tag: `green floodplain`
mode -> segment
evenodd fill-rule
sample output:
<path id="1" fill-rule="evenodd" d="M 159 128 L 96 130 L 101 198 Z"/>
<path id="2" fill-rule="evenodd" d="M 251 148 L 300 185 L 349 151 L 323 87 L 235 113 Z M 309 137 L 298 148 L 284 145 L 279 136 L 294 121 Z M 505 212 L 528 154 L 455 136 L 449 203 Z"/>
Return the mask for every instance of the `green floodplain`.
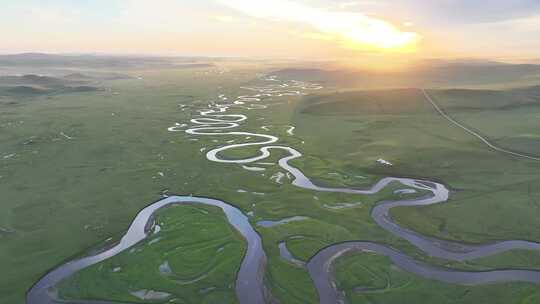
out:
<path id="1" fill-rule="evenodd" d="M 166 130 L 176 123 L 188 123 L 197 110 L 221 94 L 233 97 L 247 93 L 240 87 L 258 82 L 256 75 L 276 70 L 275 64 L 225 62 L 215 65 L 130 68 L 112 71 L 87 66 L 61 81 L 31 77 L 7 79 L 0 89 L 0 304 L 24 303 L 25 292 L 50 268 L 118 241 L 138 211 L 167 193 L 219 198 L 240 208 L 244 213 L 253 212 L 250 221 L 262 238 L 268 260 L 265 282 L 278 303 L 317 303 L 317 293 L 306 270 L 280 258 L 278 243 L 284 241 L 296 258 L 306 261 L 325 246 L 342 241 L 363 240 L 384 243 L 432 265 L 475 271 L 502 268 L 540 269 L 540 252 L 514 251 L 462 263 L 430 258 L 405 241 L 381 229 L 370 217 L 370 209 L 380 201 L 400 199 L 396 184 L 373 196 L 312 192 L 269 178 L 283 169 L 271 165 L 264 173 L 247 171 L 239 165 L 209 162 L 201 149 L 218 147 L 235 136 L 194 136 Z M 305 97 L 274 97 L 272 108 L 260 110 L 234 110 L 250 117 L 237 129 L 279 136 L 279 145 L 289 145 L 305 155 L 292 163 L 320 185 L 366 187 L 385 176 L 424 178 L 444 183 L 451 191 L 449 202 L 425 207 L 392 208 L 391 215 L 398 224 L 429 236 L 473 244 L 512 239 L 540 241 L 540 161 L 521 159 L 495 151 L 443 118 L 416 88 L 378 88 L 374 90 L 328 82 L 323 90 Z M 136 303 L 236 303 L 234 283 L 246 245 L 218 208 L 187 205 L 162 209 L 155 217 L 162 230 L 127 251 L 78 273 L 57 286 L 61 298 L 77 300 L 105 300 Z M 462 286 L 427 280 L 399 270 L 385 257 L 372 254 L 352 254 L 338 259 L 334 267 L 337 285 L 352 303 L 540 303 L 540 287 L 532 284 L 511 283 L 476 286 Z M 530 86 L 530 78 L 522 85 L 507 86 L 496 81 L 490 89 L 486 83 L 477 88 L 425 87 L 436 102 L 452 117 L 478 132 L 498 146 L 532 156 L 540 154 L 540 87 Z M 261 220 L 277 220 L 296 215 L 310 218 L 266 229 L 255 224 Z M 239 149 L 224 156 L 237 158 L 254 154 L 257 149 Z M 331 208 L 340 204 L 362 202 L 347 209 Z M 275 151 L 266 162 L 276 162 L 282 155 Z M 376 162 L 381 157 L 394 165 L 382 166 Z M 97 71 L 90 85 L 84 75 Z M 296 126 L 293 136 L 286 132 L 290 125 Z"/>

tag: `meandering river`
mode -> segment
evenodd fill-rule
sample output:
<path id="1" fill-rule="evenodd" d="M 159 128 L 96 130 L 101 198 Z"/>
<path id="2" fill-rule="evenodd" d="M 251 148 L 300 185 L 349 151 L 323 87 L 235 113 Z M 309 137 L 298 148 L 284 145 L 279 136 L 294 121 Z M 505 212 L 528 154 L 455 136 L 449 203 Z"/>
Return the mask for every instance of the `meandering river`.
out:
<path id="1" fill-rule="evenodd" d="M 224 95 L 220 95 L 217 100 L 198 112 L 200 116 L 191 120 L 191 128 L 178 123 L 167 129 L 171 132 L 184 132 L 188 134 L 202 136 L 233 136 L 259 138 L 257 142 L 237 143 L 209 150 L 205 155 L 209 161 L 245 165 L 263 160 L 271 155 L 271 150 L 283 150 L 289 154 L 279 160 L 278 165 L 292 176 L 292 184 L 298 187 L 315 191 L 369 195 L 377 193 L 393 182 L 400 183 L 410 189 L 428 191 L 428 195 L 415 199 L 381 202 L 372 209 L 371 216 L 378 225 L 389 232 L 406 240 L 429 256 L 458 261 L 470 260 L 516 249 L 540 250 L 540 244 L 526 241 L 513 240 L 483 245 L 468 245 L 431 238 L 407 229 L 393 222 L 389 214 L 390 209 L 399 206 L 420 206 L 448 202 L 449 190 L 442 184 L 425 180 L 394 177 L 383 178 L 368 189 L 322 187 L 315 184 L 299 169 L 289 164 L 291 160 L 302 157 L 302 153 L 291 147 L 274 144 L 280 140 L 277 136 L 243 131 L 231 131 L 249 118 L 243 114 L 228 114 L 229 109 L 261 110 L 270 105 L 261 101 L 270 100 L 274 97 L 303 95 L 323 87 L 299 81 L 281 81 L 272 76 L 262 78 L 268 84 L 242 88 L 256 94 L 239 96 L 230 100 Z M 133 246 L 147 237 L 154 213 L 158 210 L 169 205 L 190 203 L 216 206 L 222 209 L 231 225 L 247 240 L 247 250 L 239 270 L 236 283 L 236 293 L 241 304 L 253 304 L 266 303 L 269 297 L 263 280 L 266 263 L 266 257 L 260 236 L 251 225 L 246 215 L 232 205 L 220 200 L 201 197 L 181 196 L 171 196 L 156 202 L 140 211 L 119 243 L 98 253 L 68 262 L 52 270 L 38 281 L 27 293 L 27 304 L 55 303 L 61 301 L 55 297 L 54 288 L 59 282 L 80 270 L 103 261 Z M 389 257 L 395 265 L 404 270 L 425 278 L 456 284 L 472 285 L 499 282 L 518 281 L 540 283 L 540 271 L 518 270 L 497 270 L 478 272 L 453 271 L 421 263 L 390 247 L 372 242 L 346 242 L 329 246 L 321 250 L 305 264 L 295 259 L 287 249 L 285 243 L 280 243 L 280 251 L 285 258 L 295 264 L 307 268 L 318 292 L 321 303 L 344 303 L 344 297 L 332 280 L 332 263 L 339 257 L 348 252 L 375 252 Z M 260 147 L 257 155 L 241 159 L 229 159 L 219 156 L 222 152 L 252 146 Z M 304 218 L 300 216 L 275 222 L 279 224 Z M 267 221 L 260 225 L 271 227 L 274 223 Z M 289 126 L 287 132 L 290 136 L 295 126 Z"/>

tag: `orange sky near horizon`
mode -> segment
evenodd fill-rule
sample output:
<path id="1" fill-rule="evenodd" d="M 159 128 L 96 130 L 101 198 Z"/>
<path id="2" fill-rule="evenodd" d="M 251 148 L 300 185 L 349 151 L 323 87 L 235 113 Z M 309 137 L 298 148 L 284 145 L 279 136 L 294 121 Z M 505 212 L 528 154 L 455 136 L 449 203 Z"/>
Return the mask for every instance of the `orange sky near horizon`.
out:
<path id="1" fill-rule="evenodd" d="M 467 10 L 479 9 L 474 3 L 461 0 L 446 0 L 439 5 L 431 4 L 418 0 L 376 1 L 284 0 L 264 1 L 242 0 L 159 1 L 129 0 L 94 1 L 88 5 L 66 0 L 52 0 L 45 4 L 36 0 L 7 3 L 0 13 L 0 32 L 3 38 L 0 53 L 34 52 L 146 54 L 212 56 L 226 56 L 348 61 L 352 64 L 391 65 L 427 58 L 477 58 L 517 60 L 539 57 L 540 39 L 531 39 L 536 33 L 540 38 L 540 6 L 531 1 L 528 7 L 522 7 L 528 0 L 514 1 L 522 6 L 507 6 L 511 1 L 493 0 L 493 9 L 483 15 L 466 14 L 459 11 L 463 5 L 468 5 Z M 501 16 L 501 12 L 506 12 L 507 16 Z"/>

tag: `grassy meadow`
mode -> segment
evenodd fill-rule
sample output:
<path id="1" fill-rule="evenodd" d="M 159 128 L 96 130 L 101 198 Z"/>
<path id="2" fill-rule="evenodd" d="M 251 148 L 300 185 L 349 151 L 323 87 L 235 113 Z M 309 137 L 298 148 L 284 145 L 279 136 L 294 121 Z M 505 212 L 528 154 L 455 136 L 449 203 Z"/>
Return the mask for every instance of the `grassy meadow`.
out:
<path id="1" fill-rule="evenodd" d="M 100 90 L 29 95 L 8 94 L 0 96 L 0 238 L 0 304 L 24 303 L 25 291 L 46 271 L 99 245 L 119 239 L 139 210 L 165 194 L 184 194 L 219 198 L 253 214 L 249 218 L 254 227 L 259 220 L 274 220 L 299 215 L 310 219 L 269 228 L 258 227 L 268 259 L 266 280 L 273 296 L 281 303 L 317 303 L 317 294 L 306 271 L 279 258 L 278 243 L 283 240 L 298 259 L 307 260 L 326 245 L 347 240 L 368 240 L 388 244 L 426 262 L 479 271 L 491 267 L 540 267 L 540 254 L 517 251 L 465 263 L 456 263 L 428 258 L 409 244 L 378 227 L 370 218 L 370 210 L 378 201 L 399 199 L 397 184 L 374 196 L 321 193 L 295 188 L 286 178 L 279 184 L 270 178 L 283 170 L 274 164 L 262 172 L 249 172 L 238 165 L 214 163 L 206 160 L 205 150 L 240 138 L 229 136 L 194 136 L 166 131 L 176 123 L 188 123 L 195 111 L 221 94 L 232 97 L 251 93 L 239 88 L 254 81 L 256 73 L 268 69 L 258 63 L 222 69 L 211 67 L 183 69 L 149 69 L 124 71 L 135 78 L 101 81 Z M 366 187 L 385 176 L 421 177 L 442 182 L 452 190 L 450 202 L 429 207 L 392 209 L 392 218 L 404 226 L 430 236 L 470 243 L 482 243 L 508 239 L 540 240 L 540 163 L 498 154 L 439 116 L 416 89 L 334 93 L 332 87 L 315 96 L 274 98 L 274 105 L 265 110 L 234 110 L 250 117 L 238 130 L 277 135 L 280 145 L 288 145 L 302 152 L 305 156 L 292 162 L 320 185 Z M 145 302 L 131 293 L 140 290 L 164 291 L 172 296 L 154 302 L 193 303 L 235 303 L 234 280 L 246 245 L 218 209 L 190 205 L 164 209 L 156 216 L 163 230 L 123 254 L 84 270 L 59 285 L 59 294 L 66 298 Z M 339 259 L 335 266 L 337 282 L 352 303 L 417 303 L 418 299 L 429 299 L 430 303 L 450 303 L 454 297 L 463 303 L 478 303 L 479 299 L 494 303 L 533 303 L 540 298 L 540 291 L 532 285 L 520 283 L 473 287 L 454 286 L 428 281 L 400 271 L 382 256 L 354 255 Z M 507 90 L 504 96 L 525 96 L 513 102 L 501 97 L 492 105 L 491 92 L 451 92 L 434 89 L 433 96 L 453 116 L 481 132 L 501 146 L 539 156 L 540 107 L 533 94 Z M 254 154 L 255 148 L 224 153 L 230 158 Z M 164 276 L 159 267 L 167 260 L 173 273 Z M 266 162 L 275 163 L 283 155 L 276 150 Z M 336 209 L 331 206 L 362 202 L 350 209 Z M 395 165 L 383 167 L 375 162 L 381 157 Z M 288 125 L 297 126 L 293 135 L 287 134 Z"/>

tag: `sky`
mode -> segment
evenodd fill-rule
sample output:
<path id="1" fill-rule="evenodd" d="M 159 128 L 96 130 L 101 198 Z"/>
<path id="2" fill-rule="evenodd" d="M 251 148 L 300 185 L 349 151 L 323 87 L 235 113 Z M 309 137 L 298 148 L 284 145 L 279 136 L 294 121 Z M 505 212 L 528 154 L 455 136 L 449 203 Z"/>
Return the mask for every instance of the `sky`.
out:
<path id="1" fill-rule="evenodd" d="M 73 0 L 1 0 L 0 17 L 0 53 L 41 52 L 66 53 L 99 53 L 140 54 L 290 58 L 314 60 L 328 60 L 389 61 L 394 59 L 407 60 L 418 58 L 469 58 L 523 60 L 540 58 L 540 0 L 284 0 L 95 0 L 91 1 Z"/>

